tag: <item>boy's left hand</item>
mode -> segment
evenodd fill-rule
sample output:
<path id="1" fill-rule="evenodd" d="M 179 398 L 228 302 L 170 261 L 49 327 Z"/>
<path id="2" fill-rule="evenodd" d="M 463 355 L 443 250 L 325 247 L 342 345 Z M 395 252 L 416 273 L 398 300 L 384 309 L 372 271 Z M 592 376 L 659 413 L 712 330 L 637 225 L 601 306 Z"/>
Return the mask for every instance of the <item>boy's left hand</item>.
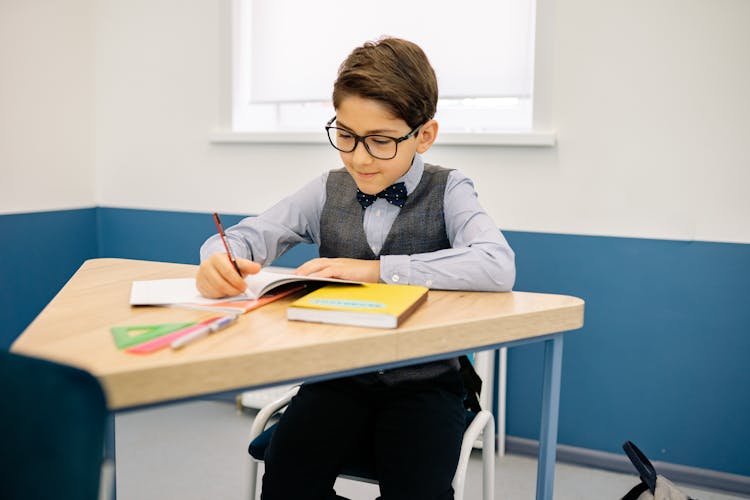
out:
<path id="1" fill-rule="evenodd" d="M 316 258 L 305 263 L 296 269 L 294 274 L 321 277 L 334 278 L 365 282 L 376 283 L 379 281 L 380 273 L 380 264 L 379 260 L 364 260 L 344 258 Z"/>

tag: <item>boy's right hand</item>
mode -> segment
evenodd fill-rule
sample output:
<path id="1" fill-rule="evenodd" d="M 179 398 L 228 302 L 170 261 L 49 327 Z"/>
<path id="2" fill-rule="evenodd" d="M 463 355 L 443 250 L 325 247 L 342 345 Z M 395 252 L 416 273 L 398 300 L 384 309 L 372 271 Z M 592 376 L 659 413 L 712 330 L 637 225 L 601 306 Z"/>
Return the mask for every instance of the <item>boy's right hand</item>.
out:
<path id="1" fill-rule="evenodd" d="M 259 272 L 261 268 L 260 264 L 241 258 L 236 259 L 237 264 L 243 276 L 239 276 L 226 253 L 215 253 L 201 263 L 196 276 L 196 286 L 201 295 L 208 298 L 219 298 L 237 295 L 245 291 L 247 286 L 243 278 L 247 275 Z"/>

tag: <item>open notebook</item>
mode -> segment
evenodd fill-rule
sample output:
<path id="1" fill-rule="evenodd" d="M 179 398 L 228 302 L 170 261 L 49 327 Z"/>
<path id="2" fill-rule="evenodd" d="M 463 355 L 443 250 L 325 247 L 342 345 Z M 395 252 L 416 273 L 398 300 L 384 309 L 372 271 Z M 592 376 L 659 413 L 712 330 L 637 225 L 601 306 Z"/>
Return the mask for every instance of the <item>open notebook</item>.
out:
<path id="1" fill-rule="evenodd" d="M 194 278 L 163 279 L 157 280 L 134 281 L 131 288 L 130 305 L 168 305 L 180 303 L 201 304 L 214 304 L 232 301 L 246 301 L 250 299 L 256 299 L 279 287 L 291 284 L 322 283 L 335 283 L 358 284 L 358 282 L 331 278 L 323 278 L 268 271 L 264 269 L 258 273 L 246 276 L 245 281 L 248 285 L 247 290 L 242 294 L 236 296 L 219 299 L 209 299 L 201 296 L 196 287 Z"/>

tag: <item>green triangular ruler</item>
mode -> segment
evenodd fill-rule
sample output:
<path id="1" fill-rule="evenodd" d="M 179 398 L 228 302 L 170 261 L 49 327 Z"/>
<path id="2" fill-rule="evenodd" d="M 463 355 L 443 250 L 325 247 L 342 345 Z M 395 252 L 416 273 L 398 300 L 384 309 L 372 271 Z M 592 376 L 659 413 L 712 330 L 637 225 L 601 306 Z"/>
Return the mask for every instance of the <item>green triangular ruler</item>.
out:
<path id="1" fill-rule="evenodd" d="M 185 322 L 183 323 L 170 323 L 150 325 L 128 326 L 119 326 L 111 327 L 111 332 L 116 345 L 118 349 L 125 349 L 167 334 L 196 324 L 193 322 Z"/>

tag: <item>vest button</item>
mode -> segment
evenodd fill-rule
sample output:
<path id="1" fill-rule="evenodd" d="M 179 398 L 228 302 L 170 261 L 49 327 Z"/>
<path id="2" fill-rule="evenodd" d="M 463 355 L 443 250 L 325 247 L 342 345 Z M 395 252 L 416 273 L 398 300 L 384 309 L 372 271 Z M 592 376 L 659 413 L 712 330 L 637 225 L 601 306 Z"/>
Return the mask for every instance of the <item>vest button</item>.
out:
<path id="1" fill-rule="evenodd" d="M 395 274 L 391 278 L 394 283 L 398 282 L 400 278 L 399 275 Z"/>

